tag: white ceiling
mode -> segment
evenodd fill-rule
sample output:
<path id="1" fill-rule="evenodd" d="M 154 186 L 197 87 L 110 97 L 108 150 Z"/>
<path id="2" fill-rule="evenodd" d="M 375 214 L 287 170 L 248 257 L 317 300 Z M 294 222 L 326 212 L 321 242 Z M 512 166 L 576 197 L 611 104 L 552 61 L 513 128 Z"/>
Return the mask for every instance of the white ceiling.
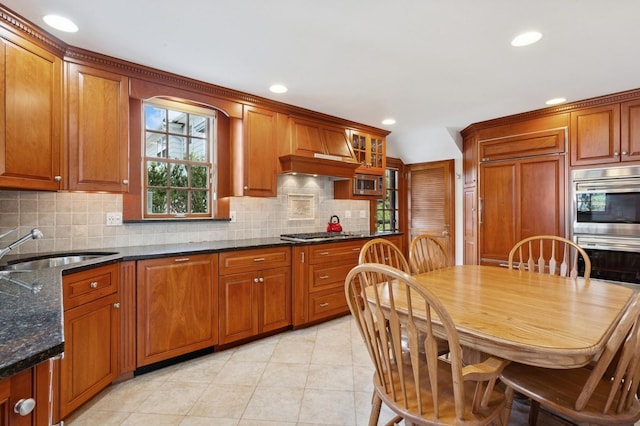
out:
<path id="1" fill-rule="evenodd" d="M 575 101 L 640 87 L 640 0 L 314 0 L 184 0 L 179 2 L 138 0 L 2 0 L 4 5 L 42 28 L 42 16 L 51 12 L 73 19 L 80 29 L 75 35 L 48 30 L 68 44 L 230 88 L 393 131 L 388 138 L 388 154 L 409 163 L 460 157 L 458 131 L 475 122 L 542 108 L 547 99 L 560 96 Z M 538 44 L 522 48 L 510 47 L 510 40 L 520 32 L 535 29 L 545 34 Z M 286 84 L 290 91 L 281 95 L 270 94 L 267 87 L 276 81 Z M 386 117 L 395 117 L 397 124 L 385 127 L 380 121 Z"/>

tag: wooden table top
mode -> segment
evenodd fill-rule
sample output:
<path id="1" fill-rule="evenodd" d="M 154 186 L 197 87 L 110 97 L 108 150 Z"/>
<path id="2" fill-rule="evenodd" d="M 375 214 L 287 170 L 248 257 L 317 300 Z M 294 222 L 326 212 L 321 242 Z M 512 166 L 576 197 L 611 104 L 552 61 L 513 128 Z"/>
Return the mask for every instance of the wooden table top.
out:
<path id="1" fill-rule="evenodd" d="M 489 266 L 461 265 L 413 276 L 418 282 L 430 289 L 447 309 L 456 325 L 462 345 L 486 353 L 514 361 L 550 368 L 572 368 L 585 365 L 600 351 L 635 291 L 631 288 L 597 280 L 572 279 Z M 421 315 L 414 307 L 414 315 Z M 396 298 L 396 303 L 399 307 L 401 302 Z"/>

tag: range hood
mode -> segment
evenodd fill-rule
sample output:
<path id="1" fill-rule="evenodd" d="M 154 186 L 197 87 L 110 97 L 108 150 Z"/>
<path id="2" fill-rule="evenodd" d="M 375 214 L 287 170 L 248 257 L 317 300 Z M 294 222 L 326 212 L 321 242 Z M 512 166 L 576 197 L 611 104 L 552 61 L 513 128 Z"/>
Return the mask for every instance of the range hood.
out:
<path id="1" fill-rule="evenodd" d="M 317 153 L 312 156 L 295 155 L 292 154 L 279 157 L 282 169 L 282 173 L 286 174 L 295 173 L 324 176 L 339 178 L 350 179 L 354 177 L 355 171 L 360 165 L 354 161 L 345 161 L 342 157 Z"/>

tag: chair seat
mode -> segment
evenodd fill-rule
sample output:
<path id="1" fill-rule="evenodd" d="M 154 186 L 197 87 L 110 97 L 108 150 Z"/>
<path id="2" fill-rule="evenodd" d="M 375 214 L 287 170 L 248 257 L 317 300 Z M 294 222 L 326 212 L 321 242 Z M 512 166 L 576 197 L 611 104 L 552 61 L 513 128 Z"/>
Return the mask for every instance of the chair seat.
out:
<path id="1" fill-rule="evenodd" d="M 387 406 L 396 408 L 392 409 L 407 421 L 419 424 L 458 425 L 455 412 L 451 369 L 450 364 L 445 360 L 439 359 L 438 364 L 438 398 L 440 402 L 438 419 L 435 418 L 433 405 L 427 402 L 431 400 L 431 392 L 426 364 L 422 362 L 421 373 L 421 387 L 420 391 L 425 402 L 422 407 L 422 414 L 419 413 L 415 396 L 416 391 L 412 377 L 411 363 L 405 357 L 404 368 L 404 382 L 407 386 L 407 393 L 410 403 L 408 407 L 402 411 L 398 412 L 397 408 L 404 406 L 400 384 L 398 369 L 394 369 L 392 373 L 395 393 L 395 399 L 391 392 L 386 392 L 385 388 L 374 373 L 374 387 L 376 392 Z M 487 408 L 475 413 L 471 411 L 477 382 L 469 381 L 463 383 L 465 390 L 465 425 L 485 425 L 499 419 L 504 407 L 505 396 L 501 391 L 496 388 L 492 393 Z"/>
<path id="2" fill-rule="evenodd" d="M 575 403 L 593 369 L 588 367 L 566 370 L 556 370 L 534 367 L 517 363 L 512 363 L 503 370 L 501 377 L 503 383 L 526 396 L 541 403 L 546 407 L 560 414 L 565 415 L 579 422 L 586 422 L 592 424 L 608 424 L 631 425 L 640 419 L 640 404 L 636 398 L 630 411 L 615 416 L 615 423 L 612 422 L 612 416 L 603 414 L 602 411 L 611 388 L 610 380 L 600 380 L 595 389 L 594 393 L 583 410 L 575 411 Z M 613 406 L 616 406 L 618 401 L 614 400 Z"/>

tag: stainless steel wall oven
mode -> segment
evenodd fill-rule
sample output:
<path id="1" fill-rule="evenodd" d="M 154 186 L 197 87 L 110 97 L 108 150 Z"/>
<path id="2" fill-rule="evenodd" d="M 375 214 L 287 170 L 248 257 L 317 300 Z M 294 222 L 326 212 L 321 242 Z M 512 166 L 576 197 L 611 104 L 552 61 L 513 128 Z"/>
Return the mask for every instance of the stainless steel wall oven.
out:
<path id="1" fill-rule="evenodd" d="M 586 250 L 592 263 L 591 277 L 640 284 L 640 166 L 629 166 L 597 169 L 582 169 L 572 171 L 572 230 L 574 240 Z M 581 262 L 581 270 L 585 264 Z"/>

